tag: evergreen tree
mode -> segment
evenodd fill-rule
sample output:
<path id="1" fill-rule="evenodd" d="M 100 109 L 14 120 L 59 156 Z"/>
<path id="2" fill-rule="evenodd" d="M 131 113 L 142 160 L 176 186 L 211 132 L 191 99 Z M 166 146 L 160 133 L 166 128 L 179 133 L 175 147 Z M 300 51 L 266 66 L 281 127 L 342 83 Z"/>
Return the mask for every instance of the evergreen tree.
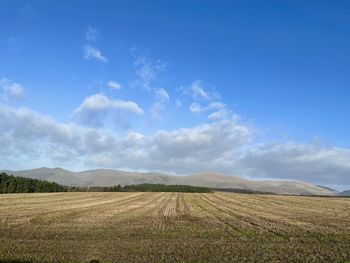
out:
<path id="1" fill-rule="evenodd" d="M 10 175 L 5 174 L 7 173 L 0 173 L 0 193 L 21 193 L 44 192 L 59 192 L 66 191 L 65 187 L 53 182 L 44 181 L 40 180 L 21 177 L 17 177 Z"/>

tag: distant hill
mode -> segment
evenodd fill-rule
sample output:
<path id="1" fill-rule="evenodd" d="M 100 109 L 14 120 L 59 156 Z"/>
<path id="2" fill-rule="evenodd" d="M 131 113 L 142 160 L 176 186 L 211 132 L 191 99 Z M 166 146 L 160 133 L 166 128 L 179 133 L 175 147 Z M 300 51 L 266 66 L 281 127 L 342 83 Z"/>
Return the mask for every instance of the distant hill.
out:
<path id="1" fill-rule="evenodd" d="M 72 186 L 106 186 L 140 184 L 165 184 L 172 185 L 177 184 L 208 187 L 213 188 L 231 188 L 283 194 L 335 195 L 333 190 L 300 181 L 272 180 L 249 180 L 238 177 L 214 173 L 201 173 L 185 176 L 175 176 L 158 173 L 147 173 L 129 172 L 117 170 L 107 169 L 91 170 L 79 172 L 73 172 L 60 168 L 44 168 L 20 171 L 3 171 L 7 173 L 24 177 L 46 180 L 56 182 L 63 185 Z"/>
<path id="2" fill-rule="evenodd" d="M 182 183 L 188 185 L 193 185 L 204 186 L 214 188 L 230 188 L 243 189 L 264 192 L 269 192 L 281 194 L 294 194 L 317 195 L 333 195 L 334 193 L 326 189 L 307 183 L 300 181 L 274 180 L 249 180 L 238 177 L 212 173 L 202 173 L 183 177 Z"/>
<path id="3" fill-rule="evenodd" d="M 85 185 L 85 182 L 76 177 L 74 172 L 69 171 L 61 168 L 49 168 L 44 167 L 36 169 L 19 171 L 4 170 L 0 171 L 9 174 L 24 177 L 42 180 L 45 180 L 55 182 L 59 184 L 71 186 L 81 186 Z"/>
<path id="4" fill-rule="evenodd" d="M 335 193 L 335 194 L 339 192 L 338 191 L 332 188 L 324 186 L 319 185 L 315 185 L 317 186 L 325 189 L 331 191 Z"/>
<path id="5" fill-rule="evenodd" d="M 338 194 L 338 195 L 343 196 L 350 196 L 350 190 L 347 190 L 343 191 L 339 193 Z"/>

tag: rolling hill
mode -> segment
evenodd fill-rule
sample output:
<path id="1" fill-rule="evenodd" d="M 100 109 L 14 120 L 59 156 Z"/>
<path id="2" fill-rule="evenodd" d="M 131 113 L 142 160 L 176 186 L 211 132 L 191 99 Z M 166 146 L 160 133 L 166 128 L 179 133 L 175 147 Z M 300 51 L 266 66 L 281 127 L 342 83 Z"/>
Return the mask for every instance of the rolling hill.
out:
<path id="1" fill-rule="evenodd" d="M 340 196 L 350 196 L 350 190 L 345 190 L 343 191 L 337 194 Z"/>
<path id="2" fill-rule="evenodd" d="M 19 176 L 45 180 L 56 182 L 60 184 L 72 186 L 106 186 L 149 183 L 168 184 L 183 184 L 197 186 L 202 186 L 214 188 L 230 188 L 250 190 L 283 194 L 335 195 L 337 193 L 329 189 L 300 181 L 272 180 L 249 180 L 238 177 L 214 173 L 201 173 L 184 176 L 176 176 L 157 173 L 147 173 L 129 172 L 117 170 L 107 169 L 91 170 L 79 172 L 73 172 L 60 168 L 48 168 L 44 167 L 36 169 L 19 171 L 2 170 L 6 173 Z"/>

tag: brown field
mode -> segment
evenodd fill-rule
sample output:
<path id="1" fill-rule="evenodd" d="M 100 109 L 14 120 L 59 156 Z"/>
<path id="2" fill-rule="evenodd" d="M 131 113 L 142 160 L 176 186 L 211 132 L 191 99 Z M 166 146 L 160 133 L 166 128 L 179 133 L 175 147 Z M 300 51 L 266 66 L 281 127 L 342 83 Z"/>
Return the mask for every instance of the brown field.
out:
<path id="1" fill-rule="evenodd" d="M 9 261 L 17 259 L 38 262 L 88 262 L 95 259 L 105 262 L 327 262 L 346 262 L 350 260 L 350 199 L 262 195 L 249 195 L 217 192 L 212 194 L 162 193 L 69 193 L 0 195 L 0 259 Z"/>

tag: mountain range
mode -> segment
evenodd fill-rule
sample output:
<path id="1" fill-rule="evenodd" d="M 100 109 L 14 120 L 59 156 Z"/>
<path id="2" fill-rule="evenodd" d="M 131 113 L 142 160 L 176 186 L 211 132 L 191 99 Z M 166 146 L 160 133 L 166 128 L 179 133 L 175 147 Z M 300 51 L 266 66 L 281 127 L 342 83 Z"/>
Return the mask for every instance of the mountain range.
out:
<path id="1" fill-rule="evenodd" d="M 130 172 L 108 169 L 90 170 L 78 172 L 74 172 L 60 168 L 51 168 L 41 167 L 43 168 L 19 171 L 4 170 L 2 171 L 12 175 L 51 181 L 64 185 L 71 186 L 103 186 L 124 185 L 148 183 L 169 184 L 180 184 L 198 186 L 203 186 L 213 188 L 227 188 L 267 192 L 282 194 L 337 195 L 337 191 L 329 188 L 315 185 L 301 181 L 273 180 L 249 180 L 234 176 L 215 173 L 200 173 L 184 176 L 167 175 L 160 173 L 148 173 Z"/>

